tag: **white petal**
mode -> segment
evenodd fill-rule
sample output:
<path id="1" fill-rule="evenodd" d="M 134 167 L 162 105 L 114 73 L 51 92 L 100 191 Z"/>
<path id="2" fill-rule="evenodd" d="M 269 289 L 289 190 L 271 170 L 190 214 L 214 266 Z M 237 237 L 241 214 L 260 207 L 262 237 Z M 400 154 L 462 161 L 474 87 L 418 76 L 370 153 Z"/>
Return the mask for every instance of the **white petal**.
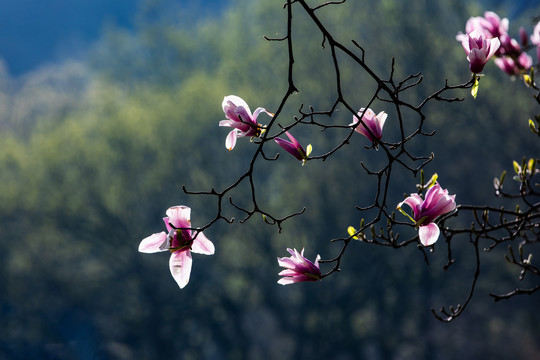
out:
<path id="1" fill-rule="evenodd" d="M 201 232 L 199 233 L 198 233 L 192 244 L 191 251 L 195 253 L 203 254 L 208 255 L 213 255 L 215 251 L 215 248 L 213 243 Z"/>
<path id="2" fill-rule="evenodd" d="M 181 289 L 185 287 L 189 282 L 192 265 L 192 258 L 189 249 L 187 250 L 177 251 L 171 254 L 170 261 L 170 270 L 173 277 Z"/>
<path id="3" fill-rule="evenodd" d="M 228 95 L 230 96 L 225 96 L 223 101 L 222 104 L 222 108 L 226 114 L 227 110 L 230 106 L 229 102 L 230 102 L 236 107 L 243 107 L 248 110 L 249 113 L 251 113 L 248 105 L 243 99 L 237 96 L 233 95 Z"/>
<path id="4" fill-rule="evenodd" d="M 191 228 L 190 221 L 190 216 L 191 210 L 188 206 L 180 205 L 178 206 L 174 206 L 169 208 L 166 213 L 168 220 L 174 227 L 179 228 Z"/>
<path id="5" fill-rule="evenodd" d="M 164 231 L 160 233 L 155 233 L 143 239 L 139 245 L 138 251 L 144 253 L 153 253 L 162 251 L 166 250 L 167 246 L 163 247 L 167 241 L 167 235 Z"/>
<path id="6" fill-rule="evenodd" d="M 429 246 L 435 243 L 436 242 L 438 238 L 440 233 L 440 229 L 438 227 L 435 223 L 430 223 L 422 227 L 421 225 L 419 228 L 419 238 L 421 243 L 425 246 Z"/>
<path id="7" fill-rule="evenodd" d="M 226 147 L 229 151 L 233 149 L 235 146 L 238 134 L 237 129 L 235 129 L 231 131 L 226 138 L 226 144 L 225 142 Z"/>

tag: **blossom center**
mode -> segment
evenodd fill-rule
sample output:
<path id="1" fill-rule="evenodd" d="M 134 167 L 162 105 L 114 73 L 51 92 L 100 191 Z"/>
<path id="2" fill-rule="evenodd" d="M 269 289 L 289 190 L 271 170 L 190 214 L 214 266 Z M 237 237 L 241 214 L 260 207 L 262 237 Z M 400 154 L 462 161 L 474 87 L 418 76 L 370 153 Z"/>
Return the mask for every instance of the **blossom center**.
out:
<path id="1" fill-rule="evenodd" d="M 188 230 L 182 229 L 171 229 L 168 235 L 167 239 L 169 244 L 169 248 L 170 252 L 174 252 L 188 248 L 191 248 L 193 241 L 190 234 Z"/>

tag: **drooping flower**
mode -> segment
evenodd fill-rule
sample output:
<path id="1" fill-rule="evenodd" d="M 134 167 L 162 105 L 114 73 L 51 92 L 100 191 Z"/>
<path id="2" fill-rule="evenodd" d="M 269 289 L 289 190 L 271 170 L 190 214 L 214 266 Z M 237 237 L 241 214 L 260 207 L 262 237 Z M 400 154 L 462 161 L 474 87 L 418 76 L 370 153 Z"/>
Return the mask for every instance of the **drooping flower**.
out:
<path id="1" fill-rule="evenodd" d="M 493 56 L 500 46 L 500 42 L 498 38 L 492 38 L 490 39 L 486 38 L 484 34 L 478 30 L 474 30 L 463 39 L 462 44 L 467 56 L 467 58 L 470 64 L 470 70 L 475 74 L 480 73 L 489 59 Z"/>
<path id="2" fill-rule="evenodd" d="M 413 220 L 418 228 L 420 242 L 425 246 L 433 245 L 438 239 L 440 232 L 439 227 L 433 222 L 436 218 L 453 210 L 456 208 L 455 195 L 449 195 L 446 189 L 443 190 L 437 182 L 427 190 L 424 200 L 419 194 L 414 193 L 398 204 L 396 208 Z M 412 209 L 413 213 L 412 217 L 406 213 L 401 209 L 404 203 Z"/>
<path id="3" fill-rule="evenodd" d="M 281 147 L 300 161 L 302 161 L 303 166 L 307 160 L 312 150 L 312 146 L 309 144 L 306 151 L 300 144 L 290 133 L 286 131 L 286 136 L 292 141 L 288 141 L 280 138 L 275 138 L 276 143 Z"/>
<path id="4" fill-rule="evenodd" d="M 370 108 L 366 109 L 362 108 L 358 111 L 357 115 L 353 116 L 353 122 L 348 126 L 356 125 L 355 131 L 365 136 L 369 140 L 373 143 L 375 143 L 382 138 L 382 130 L 388 115 L 383 111 L 376 115 Z M 359 118 L 361 118 L 364 124 L 360 123 Z"/>
<path id="5" fill-rule="evenodd" d="M 188 285 L 192 266 L 192 259 L 191 252 L 208 255 L 212 255 L 215 251 L 214 244 L 204 235 L 202 231 L 195 231 L 194 235 L 191 229 L 190 214 L 191 210 L 189 207 L 180 205 L 169 208 L 166 212 L 167 217 L 163 218 L 168 233 L 162 232 L 153 234 L 142 240 L 137 251 L 145 253 L 152 253 L 170 250 L 171 254 L 169 263 L 171 274 L 181 289 Z"/>
<path id="6" fill-rule="evenodd" d="M 236 144 L 237 138 L 242 137 L 258 137 L 262 132 L 263 126 L 257 123 L 257 118 L 261 112 L 265 112 L 271 117 L 274 115 L 261 107 L 257 108 L 253 114 L 245 101 L 239 97 L 234 95 L 224 96 L 222 106 L 226 119 L 220 121 L 219 126 L 231 127 L 234 128 L 228 135 L 226 139 L 226 148 L 232 150 Z"/>
<path id="7" fill-rule="evenodd" d="M 284 276 L 277 283 L 284 285 L 300 282 L 309 281 L 316 281 L 321 279 L 321 273 L 319 267 L 320 256 L 318 254 L 314 263 L 303 256 L 304 250 L 303 248 L 301 253 L 298 253 L 296 249 L 292 249 L 288 248 L 287 251 L 292 255 L 289 257 L 277 258 L 279 266 L 286 268 L 277 275 Z"/>

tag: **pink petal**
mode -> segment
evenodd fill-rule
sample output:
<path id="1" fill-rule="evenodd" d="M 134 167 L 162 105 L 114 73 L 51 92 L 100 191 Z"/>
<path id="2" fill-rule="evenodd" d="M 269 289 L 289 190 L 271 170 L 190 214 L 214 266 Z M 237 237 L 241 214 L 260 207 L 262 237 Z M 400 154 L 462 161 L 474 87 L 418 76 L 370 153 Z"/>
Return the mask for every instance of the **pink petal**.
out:
<path id="1" fill-rule="evenodd" d="M 287 136 L 291 141 L 291 142 L 295 147 L 296 148 L 301 148 L 301 146 L 297 140 L 287 131 L 285 133 Z"/>
<path id="2" fill-rule="evenodd" d="M 179 206 L 175 206 L 170 208 L 166 211 L 166 215 L 168 216 L 170 224 L 177 228 L 191 228 L 190 219 L 190 215 L 191 209 L 186 206 L 181 205 Z"/>
<path id="3" fill-rule="evenodd" d="M 476 74 L 480 73 L 483 69 L 485 64 L 488 60 L 485 55 L 484 52 L 478 49 L 474 49 L 469 53 L 468 58 L 470 65 L 470 71 Z"/>
<path id="4" fill-rule="evenodd" d="M 203 254 L 208 255 L 213 255 L 215 251 L 215 248 L 213 243 L 201 232 L 199 232 L 196 237 L 193 241 L 191 248 L 191 251 L 195 253 Z"/>
<path id="5" fill-rule="evenodd" d="M 419 220 L 418 216 L 419 216 L 421 211 L 421 207 L 424 201 L 417 193 L 413 193 L 403 201 L 398 204 L 397 208 L 401 208 L 405 203 L 407 205 L 413 210 L 414 218 L 417 222 Z"/>
<path id="6" fill-rule="evenodd" d="M 249 123 L 255 123 L 253 120 L 252 115 L 249 109 L 249 107 L 245 108 L 246 107 L 238 107 L 235 109 L 235 113 L 241 123 L 247 123 L 249 124 L 244 124 L 245 131 L 250 128 Z"/>
<path id="7" fill-rule="evenodd" d="M 227 120 L 222 120 L 219 122 L 219 126 L 231 127 L 234 122 L 233 120 L 225 119 Z"/>
<path id="8" fill-rule="evenodd" d="M 469 62 L 473 65 L 481 65 L 483 66 L 487 61 L 486 55 L 482 50 L 478 49 L 472 49 L 468 56 L 468 58 Z"/>
<path id="9" fill-rule="evenodd" d="M 314 264 L 315 267 L 319 268 L 319 261 L 321 258 L 322 257 L 318 254 L 316 257 Z"/>
<path id="10" fill-rule="evenodd" d="M 381 111 L 377 116 L 379 126 L 382 136 L 382 130 L 386 121 L 388 114 L 383 111 Z"/>
<path id="11" fill-rule="evenodd" d="M 357 114 L 359 118 L 363 113 L 364 118 L 370 119 L 371 118 L 374 116 L 375 116 L 375 114 L 372 109 L 368 108 L 367 110 L 364 108 L 360 108 Z"/>
<path id="12" fill-rule="evenodd" d="M 138 251 L 144 253 L 153 253 L 163 251 L 167 249 L 166 243 L 167 241 L 167 235 L 164 231 L 160 233 L 155 233 L 149 236 L 142 240 L 139 246 Z"/>
<path id="13" fill-rule="evenodd" d="M 249 111 L 249 107 L 247 103 L 241 98 L 237 96 L 233 95 L 228 95 L 230 96 L 225 96 L 222 105 L 223 110 L 226 114 L 228 109 L 234 109 L 237 107 L 243 107 Z"/>
<path id="14" fill-rule="evenodd" d="M 294 276 L 299 274 L 294 270 L 292 269 L 284 269 L 277 274 L 280 276 Z"/>
<path id="15" fill-rule="evenodd" d="M 292 143 L 286 140 L 279 138 L 275 138 L 276 143 L 285 150 L 299 160 L 302 161 L 303 159 L 297 147 Z"/>
<path id="16" fill-rule="evenodd" d="M 434 218 L 447 213 L 454 210 L 456 208 L 455 197 L 456 195 L 446 195 L 443 197 L 432 207 L 430 215 Z"/>
<path id="17" fill-rule="evenodd" d="M 471 48 L 470 50 L 469 43 L 469 37 L 470 36 L 466 35 L 462 38 L 462 45 L 464 49 L 467 56 L 469 55 Z"/>
<path id="18" fill-rule="evenodd" d="M 279 266 L 284 267 L 290 269 L 294 269 L 295 267 L 295 263 L 289 258 L 284 257 L 282 258 L 277 258 L 278 264 Z"/>
<path id="19" fill-rule="evenodd" d="M 372 137 L 368 131 L 365 125 L 364 124 L 360 124 L 355 128 L 355 132 L 356 131 L 361 134 L 365 136 L 368 140 L 372 141 Z"/>
<path id="20" fill-rule="evenodd" d="M 487 41 L 491 42 L 490 43 L 489 53 L 487 55 L 487 59 L 491 58 L 499 48 L 500 46 L 500 40 L 497 38 L 493 38 Z"/>
<path id="21" fill-rule="evenodd" d="M 441 189 L 440 185 L 437 181 L 435 184 L 428 189 L 425 195 L 425 200 L 423 201 L 427 204 L 438 201 L 438 199 L 444 195 L 444 191 Z"/>
<path id="22" fill-rule="evenodd" d="M 353 124 L 360 122 L 360 124 L 354 129 L 359 133 L 365 136 L 369 140 L 373 142 L 382 137 L 382 126 L 383 126 L 387 116 L 385 112 L 381 112 L 377 116 L 369 107 L 366 111 L 365 108 L 361 108 L 358 112 L 353 118 Z M 363 124 L 359 121 L 360 117 L 363 122 Z M 362 112 L 363 116 L 361 118 Z"/>
<path id="23" fill-rule="evenodd" d="M 425 246 L 429 246 L 435 243 L 437 240 L 439 236 L 440 232 L 439 227 L 434 223 L 430 223 L 422 227 L 421 225 L 419 228 L 419 238 L 421 243 Z"/>
<path id="24" fill-rule="evenodd" d="M 185 287 L 189 282 L 192 265 L 192 259 L 189 249 L 173 252 L 171 255 L 169 264 L 171 273 L 173 277 L 181 289 Z"/>
<path id="25" fill-rule="evenodd" d="M 168 217 L 164 217 L 163 220 L 165 224 L 167 231 L 169 232 L 173 229 L 170 224 L 169 219 Z"/>
<path id="26" fill-rule="evenodd" d="M 233 149 L 235 147 L 238 135 L 238 131 L 235 129 L 231 131 L 226 138 L 226 144 L 225 142 L 226 147 L 229 151 Z"/>
<path id="27" fill-rule="evenodd" d="M 255 123 L 258 116 L 261 112 L 265 112 L 268 116 L 273 117 L 274 115 L 265 109 L 261 107 L 260 107 L 256 109 L 253 114 L 253 119 Z"/>
<path id="28" fill-rule="evenodd" d="M 280 279 L 276 282 L 282 285 L 287 285 L 295 283 L 294 279 L 291 277 L 285 277 Z"/>

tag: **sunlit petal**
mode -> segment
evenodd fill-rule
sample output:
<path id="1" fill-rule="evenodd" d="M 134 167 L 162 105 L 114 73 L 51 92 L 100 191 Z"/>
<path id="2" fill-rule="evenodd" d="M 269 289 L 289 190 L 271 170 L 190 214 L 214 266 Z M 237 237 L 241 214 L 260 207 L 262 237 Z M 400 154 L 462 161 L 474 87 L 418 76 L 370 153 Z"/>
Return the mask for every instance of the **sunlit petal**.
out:
<path id="1" fill-rule="evenodd" d="M 139 245 L 138 251 L 144 253 L 153 253 L 163 251 L 167 249 L 162 246 L 167 243 L 167 235 L 164 231 L 160 233 L 155 233 L 143 239 Z"/>
<path id="2" fill-rule="evenodd" d="M 191 228 L 190 221 L 190 216 L 191 210 L 189 207 L 182 205 L 179 206 L 175 206 L 168 209 L 166 213 L 168 217 L 170 222 L 174 227 L 179 228 Z"/>
<path id="3" fill-rule="evenodd" d="M 178 251 L 172 253 L 170 259 L 169 266 L 170 264 L 170 270 L 173 277 L 181 289 L 185 287 L 189 282 L 192 265 L 192 259 L 190 251 L 187 248 L 186 250 Z"/>
<path id="4" fill-rule="evenodd" d="M 421 243 L 425 246 L 429 246 L 435 243 L 439 237 L 440 231 L 439 227 L 434 223 L 430 223 L 422 227 L 421 225 L 419 228 L 419 238 Z"/>
<path id="5" fill-rule="evenodd" d="M 214 254 L 215 250 L 214 244 L 202 233 L 204 232 L 199 232 L 196 237 L 193 241 L 191 249 L 192 252 L 201 254 L 210 255 Z"/>

